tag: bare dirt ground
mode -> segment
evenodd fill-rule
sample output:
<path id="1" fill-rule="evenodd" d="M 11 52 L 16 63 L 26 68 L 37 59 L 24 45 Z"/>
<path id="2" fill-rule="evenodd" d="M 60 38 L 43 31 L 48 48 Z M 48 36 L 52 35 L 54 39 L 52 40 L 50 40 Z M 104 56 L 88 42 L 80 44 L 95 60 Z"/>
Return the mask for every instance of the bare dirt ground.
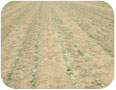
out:
<path id="1" fill-rule="evenodd" d="M 2 34 L 2 43 L 1 41 L 2 47 L 2 59 L 1 63 L 2 73 L 2 78 L 4 83 L 11 88 L 22 89 L 34 88 L 41 89 L 94 89 L 107 87 L 112 82 L 114 75 L 114 19 L 113 15 L 114 15 L 112 8 L 108 4 L 104 2 L 99 2 L 94 2 L 18 2 L 5 6 L 2 11 L 2 28 L 1 32 Z"/>

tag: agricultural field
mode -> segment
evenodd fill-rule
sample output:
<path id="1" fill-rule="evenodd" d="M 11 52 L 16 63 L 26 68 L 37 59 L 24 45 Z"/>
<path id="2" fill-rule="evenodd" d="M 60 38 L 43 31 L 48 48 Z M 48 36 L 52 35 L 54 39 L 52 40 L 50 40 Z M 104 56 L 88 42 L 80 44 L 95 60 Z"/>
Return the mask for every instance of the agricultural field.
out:
<path id="1" fill-rule="evenodd" d="M 1 25 L 1 43 L 2 47 L 1 54 L 2 52 L 1 63 L 1 71 L 2 77 L 1 75 L 3 81 L 7 86 L 11 88 L 22 89 L 31 89 L 35 88 L 40 89 L 93 89 L 104 88 L 111 84 L 114 76 L 114 14 L 112 8 L 106 3 L 102 1 L 86 2 L 34 2 L 36 1 L 30 2 L 26 2 L 22 1 L 20 2 L 11 2 L 6 5 L 2 10 L 1 15 L 2 13 L 1 20 L 2 18 Z"/>

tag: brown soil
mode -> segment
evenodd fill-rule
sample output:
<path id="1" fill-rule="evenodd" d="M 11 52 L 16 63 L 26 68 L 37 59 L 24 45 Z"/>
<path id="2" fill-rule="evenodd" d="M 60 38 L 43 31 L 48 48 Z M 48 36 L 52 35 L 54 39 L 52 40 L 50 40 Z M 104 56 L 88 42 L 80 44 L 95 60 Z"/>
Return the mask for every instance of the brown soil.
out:
<path id="1" fill-rule="evenodd" d="M 8 6 L 5 6 L 2 11 L 2 53 L 1 70 L 2 68 L 2 78 L 4 83 L 8 82 L 7 84 L 10 88 L 25 89 L 33 88 L 42 89 L 96 89 L 102 87 L 103 85 L 108 86 L 112 82 L 114 75 L 114 57 L 106 50 L 103 48 L 109 49 L 113 55 L 114 53 L 114 34 L 113 11 L 109 5 L 104 2 L 99 2 L 94 2 L 18 2 Z M 68 76 L 67 71 L 66 56 L 68 60 L 74 73 Z M 74 79 L 77 83 L 73 86 L 72 76 L 73 74 Z M 101 83 L 95 80 L 99 78 Z M 87 32 L 94 36 L 89 36 Z M 79 50 L 83 51 L 81 53 L 77 52 Z M 20 58 L 17 61 L 16 58 Z M 12 75 L 11 73 L 12 70 Z"/>

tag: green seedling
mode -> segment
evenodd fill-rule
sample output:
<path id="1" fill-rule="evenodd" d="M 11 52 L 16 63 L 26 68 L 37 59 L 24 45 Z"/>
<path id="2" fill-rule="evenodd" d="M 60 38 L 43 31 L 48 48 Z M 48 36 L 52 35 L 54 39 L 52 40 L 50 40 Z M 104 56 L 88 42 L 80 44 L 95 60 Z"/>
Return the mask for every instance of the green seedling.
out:
<path id="1" fill-rule="evenodd" d="M 72 85 L 76 85 L 78 83 L 76 81 L 72 81 Z"/>
<path id="2" fill-rule="evenodd" d="M 84 56 L 84 53 L 80 50 L 78 50 L 78 54 L 82 56 Z"/>
<path id="3" fill-rule="evenodd" d="M 104 88 L 105 86 L 99 78 L 96 78 L 97 83 L 100 88 Z"/>

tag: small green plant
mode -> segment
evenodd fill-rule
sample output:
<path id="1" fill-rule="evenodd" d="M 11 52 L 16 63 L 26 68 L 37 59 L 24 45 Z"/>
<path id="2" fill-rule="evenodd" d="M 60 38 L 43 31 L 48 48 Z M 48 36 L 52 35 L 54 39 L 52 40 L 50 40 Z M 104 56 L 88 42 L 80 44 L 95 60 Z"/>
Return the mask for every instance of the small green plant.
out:
<path id="1" fill-rule="evenodd" d="M 72 85 L 76 85 L 78 83 L 76 81 L 72 81 Z"/>
<path id="2" fill-rule="evenodd" d="M 67 69 L 67 74 L 70 75 L 75 73 L 71 70 L 73 69 Z"/>
<path id="3" fill-rule="evenodd" d="M 84 56 L 84 53 L 80 50 L 78 50 L 78 54 L 82 56 Z"/>
<path id="4" fill-rule="evenodd" d="M 100 88 L 104 88 L 105 86 L 99 78 L 96 78 L 97 83 L 99 87 Z"/>

